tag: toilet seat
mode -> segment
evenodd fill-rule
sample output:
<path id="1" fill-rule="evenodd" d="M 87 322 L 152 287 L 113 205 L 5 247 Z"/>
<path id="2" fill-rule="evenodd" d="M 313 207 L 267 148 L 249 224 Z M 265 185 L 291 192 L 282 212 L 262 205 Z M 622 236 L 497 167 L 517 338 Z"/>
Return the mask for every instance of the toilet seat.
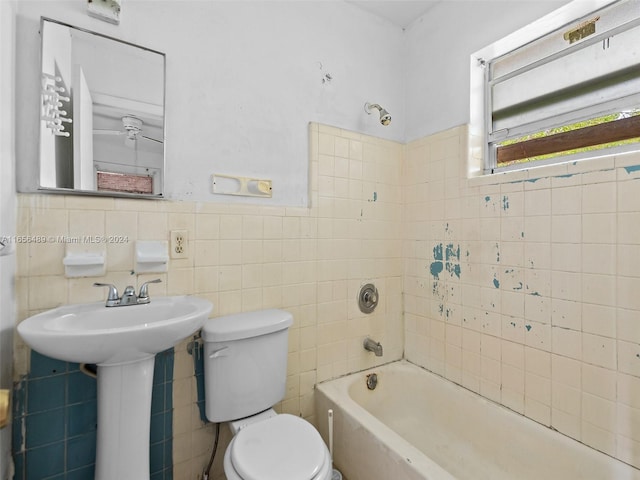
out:
<path id="1" fill-rule="evenodd" d="M 229 480 L 323 480 L 331 478 L 331 460 L 324 442 L 314 427 L 301 418 L 287 414 L 281 414 L 247 426 L 238 432 L 232 439 L 225 453 L 224 463 L 225 473 Z"/>

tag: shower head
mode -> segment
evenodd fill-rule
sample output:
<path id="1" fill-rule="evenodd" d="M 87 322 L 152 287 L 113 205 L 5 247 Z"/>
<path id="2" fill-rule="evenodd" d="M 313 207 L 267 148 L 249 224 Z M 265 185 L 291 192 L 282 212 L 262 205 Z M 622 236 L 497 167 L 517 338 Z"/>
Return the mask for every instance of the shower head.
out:
<path id="1" fill-rule="evenodd" d="M 371 104 L 367 102 L 365 105 L 365 112 L 370 115 L 372 113 L 370 109 L 378 109 L 380 116 L 380 123 L 384 126 L 388 126 L 391 122 L 391 116 L 387 110 L 382 107 L 378 104 Z"/>

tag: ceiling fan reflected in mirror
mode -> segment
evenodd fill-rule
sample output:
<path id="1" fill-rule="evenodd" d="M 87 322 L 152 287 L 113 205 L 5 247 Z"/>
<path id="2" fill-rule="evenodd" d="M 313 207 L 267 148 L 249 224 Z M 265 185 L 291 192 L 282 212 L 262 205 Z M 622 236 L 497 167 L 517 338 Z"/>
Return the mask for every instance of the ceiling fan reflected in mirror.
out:
<path id="1" fill-rule="evenodd" d="M 123 129 L 121 130 L 93 130 L 94 135 L 125 135 L 125 145 L 135 148 L 137 140 L 142 139 L 152 141 L 162 145 L 163 141 L 147 136 L 143 134 L 143 128 L 144 124 L 142 120 L 132 115 L 126 115 L 121 118 Z"/>

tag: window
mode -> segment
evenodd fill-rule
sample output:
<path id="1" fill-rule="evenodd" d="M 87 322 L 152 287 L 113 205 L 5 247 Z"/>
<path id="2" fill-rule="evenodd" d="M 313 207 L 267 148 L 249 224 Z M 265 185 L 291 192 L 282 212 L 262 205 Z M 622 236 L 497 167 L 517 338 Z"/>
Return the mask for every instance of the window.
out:
<path id="1" fill-rule="evenodd" d="M 475 59 L 484 72 L 484 102 L 485 172 L 521 167 L 532 162 L 556 162 L 592 156 L 604 148 L 620 150 L 640 149 L 640 2 L 636 0 L 620 0 L 528 41 L 507 52 L 488 59 L 479 56 Z"/>

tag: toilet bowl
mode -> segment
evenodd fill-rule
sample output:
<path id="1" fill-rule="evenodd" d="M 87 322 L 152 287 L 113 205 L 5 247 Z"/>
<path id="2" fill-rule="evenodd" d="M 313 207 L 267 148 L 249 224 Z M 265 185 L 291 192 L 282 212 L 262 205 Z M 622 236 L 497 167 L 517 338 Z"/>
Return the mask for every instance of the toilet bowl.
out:
<path id="1" fill-rule="evenodd" d="M 209 421 L 229 423 L 233 437 L 224 454 L 224 471 L 228 480 L 331 480 L 332 474 L 331 456 L 320 435 L 312 425 L 300 417 L 288 414 L 278 414 L 271 408 L 283 399 L 285 394 L 288 346 L 288 330 L 294 320 L 289 312 L 272 309 L 238 314 L 208 320 L 202 330 L 205 361 L 205 411 Z"/>
<path id="2" fill-rule="evenodd" d="M 274 411 L 273 416 L 248 425 L 234 435 L 225 453 L 224 460 L 224 469 L 227 480 L 330 480 L 332 472 L 330 455 L 319 434 L 308 422 L 298 417 L 287 414 L 276 415 Z"/>

